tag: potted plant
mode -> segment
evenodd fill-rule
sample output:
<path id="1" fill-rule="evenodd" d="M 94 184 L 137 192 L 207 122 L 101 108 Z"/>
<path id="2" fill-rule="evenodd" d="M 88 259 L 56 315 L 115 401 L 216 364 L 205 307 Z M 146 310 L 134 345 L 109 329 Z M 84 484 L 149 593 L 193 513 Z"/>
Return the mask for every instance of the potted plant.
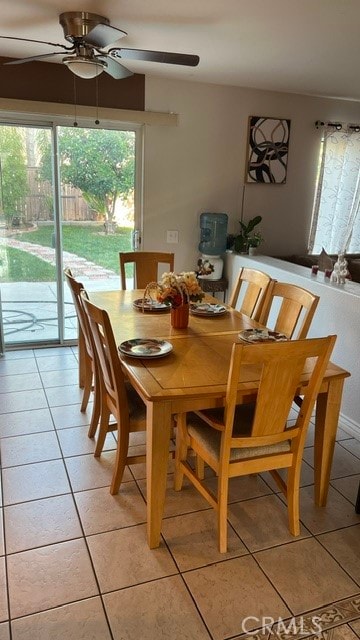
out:
<path id="1" fill-rule="evenodd" d="M 253 232 L 254 228 L 261 222 L 262 216 L 258 215 L 251 219 L 246 223 L 240 220 L 240 233 L 234 237 L 234 250 L 239 253 L 248 253 L 250 248 L 257 248 L 263 240 L 260 232 Z"/>
<path id="2" fill-rule="evenodd" d="M 258 231 L 259 232 L 255 232 L 252 236 L 248 238 L 248 249 L 249 255 L 253 255 L 257 253 L 257 249 L 262 242 L 263 242 L 263 238 L 260 232 Z"/>

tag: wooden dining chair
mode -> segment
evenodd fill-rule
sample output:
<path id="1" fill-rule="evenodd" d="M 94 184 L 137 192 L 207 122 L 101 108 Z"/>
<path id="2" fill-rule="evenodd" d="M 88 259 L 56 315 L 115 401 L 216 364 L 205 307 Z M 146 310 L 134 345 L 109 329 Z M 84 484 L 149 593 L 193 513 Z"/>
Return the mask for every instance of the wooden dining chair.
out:
<path id="1" fill-rule="evenodd" d="M 93 391 L 93 406 L 88 435 L 90 438 L 94 437 L 100 417 L 100 410 L 99 383 L 97 377 L 97 372 L 95 366 L 93 349 L 90 334 L 90 330 L 88 320 L 83 308 L 82 301 L 80 294 L 84 289 L 83 284 L 75 279 L 70 268 L 65 268 L 64 273 L 65 279 L 70 289 L 78 321 L 79 351 L 79 359 L 83 362 L 84 372 L 84 383 L 83 396 L 80 411 L 85 413 L 90 397 L 91 391 Z"/>
<path id="2" fill-rule="evenodd" d="M 236 308 L 242 313 L 257 321 L 258 321 L 269 285 L 271 281 L 271 277 L 267 274 L 261 271 L 243 267 L 240 271 L 236 282 L 230 295 L 229 301 L 229 305 L 235 309 Z"/>
<path id="3" fill-rule="evenodd" d="M 160 252 L 119 252 L 120 268 L 120 281 L 122 290 L 126 290 L 126 282 L 125 265 L 129 263 L 134 263 L 134 289 L 144 289 L 149 282 L 158 281 L 159 276 L 158 272 L 159 264 L 163 264 L 168 266 L 168 271 L 174 271 L 174 253 Z"/>
<path id="4" fill-rule="evenodd" d="M 220 552 L 227 552 L 227 510 L 229 478 L 266 471 L 270 471 L 281 490 L 287 498 L 289 528 L 292 535 L 296 536 L 300 534 L 299 513 L 299 489 L 302 455 L 309 421 L 335 341 L 336 335 L 323 338 L 247 345 L 239 343 L 233 345 L 224 409 L 210 409 L 177 416 L 177 434 L 175 464 L 175 490 L 181 490 L 184 474 L 217 512 L 218 528 L 218 543 Z M 242 372 L 255 366 L 260 378 L 258 393 L 254 403 L 237 405 L 237 389 Z M 314 366 L 307 385 L 302 390 L 304 398 L 295 426 L 286 427 L 294 395 L 300 385 L 307 358 L 315 358 Z M 216 495 L 209 489 L 188 460 L 188 447 L 213 469 L 218 478 Z M 277 470 L 283 468 L 288 469 L 286 484 Z"/>
<path id="5" fill-rule="evenodd" d="M 99 431 L 94 456 L 99 457 L 103 449 L 106 436 L 109 431 L 117 430 L 117 448 L 115 466 L 109 491 L 113 495 L 118 493 L 126 464 L 140 463 L 145 461 L 145 455 L 128 456 L 129 440 L 129 434 L 134 431 L 146 431 L 146 408 L 142 400 L 131 385 L 125 380 L 109 317 L 106 311 L 91 303 L 85 295 L 81 294 L 83 307 L 87 316 L 91 332 L 91 337 L 100 387 L 101 412 Z M 115 418 L 116 424 L 110 423 L 111 414 Z"/>
<path id="6" fill-rule="evenodd" d="M 291 339 L 302 339 L 306 337 L 319 301 L 319 297 L 305 289 L 296 285 L 272 280 L 269 285 L 259 318 L 259 321 L 262 325 L 284 334 Z M 271 327 L 268 326 L 269 318 Z"/>

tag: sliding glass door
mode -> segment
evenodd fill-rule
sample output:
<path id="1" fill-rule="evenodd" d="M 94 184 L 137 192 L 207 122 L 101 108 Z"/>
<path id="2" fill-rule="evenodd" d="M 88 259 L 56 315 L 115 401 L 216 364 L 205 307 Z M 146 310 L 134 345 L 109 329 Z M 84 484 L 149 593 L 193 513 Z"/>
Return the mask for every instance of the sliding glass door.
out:
<path id="1" fill-rule="evenodd" d="M 43 160 L 38 142 L 39 136 L 51 146 L 52 133 L 50 128 L 9 125 L 0 125 L 0 273 L 3 328 L 5 347 L 12 344 L 24 344 L 43 341 L 50 342 L 58 340 L 59 334 L 58 328 L 59 324 L 57 284 L 56 253 L 52 240 L 55 234 L 55 209 L 52 165 L 50 158 L 46 180 L 42 178 Z"/>
<path id="2" fill-rule="evenodd" d="M 57 126 L 23 126 L 3 124 L 0 128 L 0 278 L 3 330 L 5 347 L 53 344 L 62 344 L 77 338 L 77 322 L 70 294 L 63 283 L 63 268 L 70 267 L 75 277 L 83 283 L 86 289 L 113 289 L 119 287 L 119 251 L 131 250 L 131 236 L 134 228 L 137 193 L 137 155 L 139 131 L 97 128 Z"/>

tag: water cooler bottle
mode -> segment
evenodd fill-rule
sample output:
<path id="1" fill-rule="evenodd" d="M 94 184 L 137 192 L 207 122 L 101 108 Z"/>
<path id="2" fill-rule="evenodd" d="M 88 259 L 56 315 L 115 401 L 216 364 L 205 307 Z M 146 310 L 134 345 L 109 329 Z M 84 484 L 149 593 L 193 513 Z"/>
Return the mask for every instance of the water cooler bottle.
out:
<path id="1" fill-rule="evenodd" d="M 207 212 L 200 215 L 200 237 L 199 250 L 202 255 L 198 262 L 199 277 L 214 280 L 222 279 L 223 261 L 220 255 L 226 252 L 228 215 L 224 213 L 209 213 Z"/>

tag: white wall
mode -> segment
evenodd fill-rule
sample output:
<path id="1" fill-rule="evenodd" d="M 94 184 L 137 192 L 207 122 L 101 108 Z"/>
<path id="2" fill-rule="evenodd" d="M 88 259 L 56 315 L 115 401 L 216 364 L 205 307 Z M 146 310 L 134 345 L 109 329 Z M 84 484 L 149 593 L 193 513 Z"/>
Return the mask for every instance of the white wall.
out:
<path id="1" fill-rule="evenodd" d="M 198 254 L 199 230 L 199 214 L 205 211 L 224 212 L 229 214 L 229 232 L 238 232 L 242 191 L 244 181 L 248 116 L 254 115 L 287 118 L 291 119 L 290 142 L 287 181 L 285 185 L 246 185 L 244 219 L 260 214 L 264 217 L 260 227 L 266 240 L 261 252 L 271 255 L 279 255 L 305 252 L 310 223 L 320 136 L 314 125 L 316 120 L 337 120 L 356 123 L 360 121 L 360 103 L 191 82 L 181 82 L 148 77 L 146 81 L 146 110 L 179 113 L 179 125 L 175 127 L 146 126 L 145 138 L 144 233 L 144 250 L 175 250 L 177 270 L 194 268 Z M 179 245 L 166 244 L 166 229 L 179 229 Z"/>
<path id="2" fill-rule="evenodd" d="M 309 331 L 308 337 L 319 337 L 336 333 L 337 339 L 332 356 L 332 361 L 351 373 L 351 377 L 345 380 L 342 407 L 341 406 L 342 425 L 355 436 L 360 438 L 360 369 L 358 344 L 360 344 L 360 284 L 352 282 L 347 282 L 343 285 L 332 284 L 320 271 L 317 276 L 312 276 L 310 269 L 265 256 L 250 257 L 237 254 L 227 254 L 225 260 L 226 273 L 229 279 L 229 291 L 231 291 L 240 268 L 244 266 L 261 270 L 277 280 L 296 284 L 320 296 L 319 303 Z"/>

